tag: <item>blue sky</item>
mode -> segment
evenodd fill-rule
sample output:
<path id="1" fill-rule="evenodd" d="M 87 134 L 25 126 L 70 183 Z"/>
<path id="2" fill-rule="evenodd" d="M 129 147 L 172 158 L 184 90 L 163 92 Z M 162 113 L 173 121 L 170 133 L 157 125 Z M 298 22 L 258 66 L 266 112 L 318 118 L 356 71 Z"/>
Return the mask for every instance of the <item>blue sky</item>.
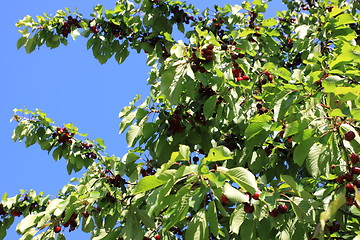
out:
<path id="1" fill-rule="evenodd" d="M 112 8 L 114 1 L 72 0 L 54 0 L 50 1 L 40 0 L 27 1 L 23 0 L 4 1 L 2 5 L 0 45 L 1 54 L 0 63 L 0 150 L 1 154 L 0 195 L 6 192 L 11 196 L 17 194 L 20 189 L 34 189 L 38 192 L 42 191 L 46 194 L 55 195 L 71 178 L 81 176 L 77 174 L 68 176 L 64 159 L 57 162 L 37 145 L 26 148 L 23 143 L 14 143 L 11 139 L 12 130 L 16 127 L 15 123 L 9 123 L 14 108 L 43 109 L 59 126 L 70 122 L 76 125 L 81 133 L 88 133 L 89 138 L 94 139 L 98 137 L 104 139 L 108 153 L 122 156 L 127 150 L 125 135 L 118 135 L 119 120 L 118 115 L 119 111 L 131 101 L 136 94 L 147 95 L 149 88 L 146 84 L 147 74 L 150 69 L 145 63 L 145 55 L 133 52 L 123 65 L 118 65 L 114 59 L 109 60 L 107 64 L 101 65 L 92 57 L 92 52 L 86 50 L 86 40 L 79 37 L 76 41 L 69 40 L 68 46 L 50 50 L 45 47 L 26 55 L 24 49 L 16 50 L 16 41 L 20 37 L 14 24 L 26 15 L 36 16 L 45 13 L 53 14 L 59 9 L 79 7 L 79 12 L 85 16 L 92 11 L 92 7 L 99 3 L 108 8 Z M 217 1 L 213 0 L 199 1 L 194 0 L 186 2 L 192 3 L 202 9 L 215 4 L 240 4 L 240 0 L 229 0 Z M 77 231 L 67 234 L 67 239 L 90 239 Z M 19 238 L 13 227 L 5 238 L 11 240 Z M 271 15 L 280 8 L 278 3 L 270 3 Z"/>

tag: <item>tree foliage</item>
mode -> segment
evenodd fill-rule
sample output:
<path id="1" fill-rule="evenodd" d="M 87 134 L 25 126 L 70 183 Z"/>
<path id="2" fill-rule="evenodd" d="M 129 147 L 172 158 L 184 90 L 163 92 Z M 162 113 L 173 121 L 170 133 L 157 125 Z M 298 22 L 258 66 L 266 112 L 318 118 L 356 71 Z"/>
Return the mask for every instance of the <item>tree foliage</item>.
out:
<path id="1" fill-rule="evenodd" d="M 22 36 L 16 45 L 29 53 L 42 46 L 54 48 L 80 36 L 88 38 L 87 47 L 102 65 L 112 57 L 121 64 L 132 50 L 147 52 L 147 65 L 153 66 L 147 81 L 151 87 L 150 94 L 141 103 L 139 95 L 120 112 L 120 132 L 125 132 L 129 150 L 123 157 L 108 156 L 102 139 L 89 140 L 72 123 L 59 127 L 40 110 L 15 109 L 14 119 L 18 124 L 13 134 L 13 140 L 25 142 L 26 147 L 37 143 L 56 160 L 66 159 L 68 174 L 86 168 L 86 174 L 64 186 L 56 197 L 45 196 L 30 189 L 10 198 L 4 193 L 0 206 L 0 239 L 4 238 L 15 217 L 24 216 L 16 229 L 23 239 L 65 239 L 64 229 L 90 232 L 93 240 L 108 239 L 346 239 L 360 238 L 359 156 L 360 152 L 360 92 L 359 1 L 316 1 L 284 0 L 288 7 L 287 11 L 278 12 L 276 17 L 265 19 L 264 15 L 269 3 L 263 0 L 212 8 L 201 12 L 192 5 L 173 0 L 118 0 L 112 10 L 98 4 L 89 18 L 68 9 L 58 11 L 55 16 L 26 16 L 16 24 Z"/>

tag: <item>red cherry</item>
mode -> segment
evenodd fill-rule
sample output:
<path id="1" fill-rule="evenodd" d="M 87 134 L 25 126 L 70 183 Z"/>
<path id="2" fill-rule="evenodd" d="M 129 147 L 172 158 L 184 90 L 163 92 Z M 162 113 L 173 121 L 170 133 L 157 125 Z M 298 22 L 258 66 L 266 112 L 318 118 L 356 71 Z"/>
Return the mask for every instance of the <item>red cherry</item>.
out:
<path id="1" fill-rule="evenodd" d="M 353 182 L 354 185 L 358 188 L 360 188 L 360 180 L 359 179 L 355 179 Z"/>
<path id="2" fill-rule="evenodd" d="M 229 203 L 229 199 L 223 194 L 222 194 L 221 198 L 223 205 L 227 205 Z"/>
<path id="3" fill-rule="evenodd" d="M 359 154 L 358 156 L 356 153 L 352 153 L 350 157 L 350 159 L 352 163 L 353 164 L 357 164 L 360 160 Z"/>
<path id="4" fill-rule="evenodd" d="M 249 214 L 252 214 L 254 211 L 254 206 L 248 203 L 245 203 L 244 206 L 244 211 Z"/>
<path id="5" fill-rule="evenodd" d="M 89 213 L 86 211 L 85 211 L 82 213 L 84 218 L 88 218 L 89 217 Z"/>
<path id="6" fill-rule="evenodd" d="M 249 77 L 246 75 L 244 75 L 242 76 L 243 80 L 249 80 Z"/>
<path id="7" fill-rule="evenodd" d="M 355 174 L 360 174 L 360 167 L 353 167 L 351 170 L 352 173 Z"/>
<path id="8" fill-rule="evenodd" d="M 286 205 L 282 204 L 280 204 L 277 209 L 278 209 L 278 210 L 281 214 L 285 214 L 287 212 L 288 208 Z"/>
<path id="9" fill-rule="evenodd" d="M 260 30 L 260 28 L 258 25 L 256 28 L 255 26 L 255 30 L 258 30 L 256 31 Z"/>
<path id="10" fill-rule="evenodd" d="M 345 186 L 346 188 L 346 192 L 354 192 L 354 184 L 353 183 L 349 183 Z"/>
<path id="11" fill-rule="evenodd" d="M 161 236 L 160 235 L 156 235 L 155 238 L 156 240 L 160 240 L 161 238 Z"/>
<path id="12" fill-rule="evenodd" d="M 273 75 L 269 75 L 268 78 L 268 80 L 271 80 L 269 81 L 273 80 L 274 76 Z"/>
<path id="13" fill-rule="evenodd" d="M 57 233 L 59 233 L 61 230 L 61 226 L 55 226 L 54 228 L 54 232 Z"/>
<path id="14" fill-rule="evenodd" d="M 264 73 L 264 75 L 266 75 L 268 77 L 272 74 L 268 71 L 266 71 L 262 73 Z"/>
<path id="15" fill-rule="evenodd" d="M 348 141 L 352 141 L 355 137 L 355 133 L 352 131 L 348 131 L 350 132 L 345 133 L 345 139 Z"/>
<path id="16" fill-rule="evenodd" d="M 245 80 L 241 77 L 237 77 L 237 81 L 239 82 L 243 80 Z"/>
<path id="17" fill-rule="evenodd" d="M 339 175 L 336 179 L 337 183 L 342 184 L 344 182 L 345 176 L 346 175 Z"/>
<path id="18" fill-rule="evenodd" d="M 350 196 L 347 196 L 346 199 L 346 205 L 349 206 L 353 206 L 354 204 L 354 198 Z"/>
<path id="19" fill-rule="evenodd" d="M 277 217 L 279 213 L 278 209 L 277 208 L 273 209 L 270 213 L 269 211 L 269 215 L 273 217 Z"/>
<path id="20" fill-rule="evenodd" d="M 19 217 L 22 215 L 22 212 L 16 210 L 12 210 L 11 213 L 12 216 Z"/>
<path id="21" fill-rule="evenodd" d="M 207 49 L 205 52 L 206 55 L 212 55 L 213 54 L 213 50 L 211 49 Z"/>
<path id="22" fill-rule="evenodd" d="M 345 178 L 348 182 L 352 182 L 354 178 L 352 173 L 347 173 L 345 174 Z"/>
<path id="23" fill-rule="evenodd" d="M 258 200 L 259 200 L 259 199 L 261 192 L 260 191 L 256 191 L 252 196 L 253 199 Z"/>
<path id="24" fill-rule="evenodd" d="M 212 50 L 214 47 L 214 45 L 210 44 L 207 46 L 207 49 Z"/>

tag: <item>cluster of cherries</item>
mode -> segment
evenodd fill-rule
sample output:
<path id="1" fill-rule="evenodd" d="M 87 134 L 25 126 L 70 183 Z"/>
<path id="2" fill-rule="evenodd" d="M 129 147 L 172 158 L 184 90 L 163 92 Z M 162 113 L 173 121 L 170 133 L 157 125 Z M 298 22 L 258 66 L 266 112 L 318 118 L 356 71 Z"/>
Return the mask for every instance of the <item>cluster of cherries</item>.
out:
<path id="1" fill-rule="evenodd" d="M 184 12 L 184 10 L 179 8 L 179 6 L 175 6 L 175 7 L 171 9 L 171 13 L 173 14 L 172 19 L 173 20 L 178 23 L 184 22 L 182 23 L 189 24 L 190 22 L 191 21 L 195 21 L 195 18 L 193 16 L 189 16 L 188 14 Z"/>
<path id="2" fill-rule="evenodd" d="M 213 59 L 213 53 L 214 45 L 210 44 L 207 47 L 201 50 L 201 54 L 206 60 L 207 61 L 212 61 Z"/>
<path id="3" fill-rule="evenodd" d="M 288 209 L 287 205 L 283 204 L 279 204 L 278 206 L 269 212 L 269 215 L 272 217 L 276 217 L 280 214 L 285 214 L 288 210 Z M 250 203 L 245 202 L 244 204 L 243 202 L 244 208 L 244 212 L 250 214 L 252 214 L 253 213 L 255 209 L 254 206 Z M 259 200 L 261 192 L 260 191 L 256 191 L 253 195 L 248 194 L 249 196 L 249 200 L 253 199 L 255 200 Z M 227 205 L 229 202 L 229 200 L 224 193 L 221 197 L 222 203 L 223 205 Z"/>
<path id="4" fill-rule="evenodd" d="M 245 80 L 249 80 L 249 78 L 239 66 L 237 62 L 235 60 L 233 63 L 233 67 L 232 72 L 233 76 L 236 80 L 238 82 Z"/>
<path id="5" fill-rule="evenodd" d="M 93 148 L 93 144 L 89 144 L 84 142 L 81 142 L 81 144 L 80 149 L 83 150 L 89 150 L 89 149 Z M 96 153 L 94 152 L 87 151 L 85 154 L 86 157 L 89 158 L 96 159 L 97 157 Z"/>
<path id="6" fill-rule="evenodd" d="M 280 17 L 277 19 L 281 22 L 290 23 L 294 23 L 296 19 L 294 18 L 287 19 L 285 18 Z"/>
<path id="7" fill-rule="evenodd" d="M 72 16 L 68 16 L 68 20 L 64 22 L 62 27 L 61 28 L 61 32 L 64 37 L 68 37 L 68 34 L 72 32 L 71 31 L 72 26 L 74 26 L 78 28 L 82 28 L 81 27 L 79 23 L 80 21 L 76 18 L 78 17 L 74 18 Z"/>
<path id="8" fill-rule="evenodd" d="M 183 105 L 178 105 L 175 110 L 173 114 L 168 118 L 169 126 L 168 131 L 172 134 L 179 133 L 183 132 L 186 128 L 184 124 L 185 119 L 188 123 L 189 123 L 196 126 L 196 123 L 200 123 L 201 125 L 206 126 L 207 125 L 205 116 L 204 115 L 201 109 L 198 111 L 196 111 L 194 115 L 192 115 L 188 112 L 185 110 L 185 106 Z M 218 95 L 210 88 L 212 87 L 203 87 L 202 84 L 198 92 L 200 93 L 202 97 L 206 97 L 207 98 L 214 95 Z M 223 98 L 220 96 L 217 101 L 217 103 L 223 102 Z"/>
<path id="9" fill-rule="evenodd" d="M 63 128 L 57 127 L 56 131 L 52 134 L 53 139 L 58 138 L 58 143 L 63 143 L 61 144 L 70 143 L 70 145 L 73 141 L 72 139 L 75 134 L 76 133 L 70 133 L 68 129 L 67 128 Z"/>
<path id="10" fill-rule="evenodd" d="M 256 104 L 256 109 L 257 107 L 258 114 L 261 114 L 259 115 L 267 113 L 269 110 L 263 106 L 263 104 L 259 102 L 259 103 Z"/>
<path id="11" fill-rule="evenodd" d="M 10 215 L 14 216 L 15 217 L 19 217 L 23 214 L 22 213 L 20 210 L 14 209 L 12 211 L 11 209 Z M 0 202 L 0 216 L 3 216 L 7 214 L 7 213 L 4 208 L 2 204 Z"/>
<path id="12" fill-rule="evenodd" d="M 223 145 L 228 148 L 228 149 L 232 151 L 236 149 L 239 149 L 239 144 L 243 141 L 241 137 L 239 135 L 232 133 L 231 134 L 225 135 L 224 141 Z"/>
<path id="13" fill-rule="evenodd" d="M 148 165 L 147 165 L 145 169 L 145 167 L 140 170 L 140 172 L 142 176 L 142 177 L 151 176 L 149 175 L 153 175 L 157 172 L 156 171 L 152 166 Z"/>
<path id="14" fill-rule="evenodd" d="M 273 83 L 274 76 L 272 75 L 271 74 L 269 71 L 265 71 L 261 74 L 265 76 L 265 78 L 261 78 L 260 80 L 260 84 L 264 85 L 265 84 L 269 81 L 271 83 Z"/>
<path id="15" fill-rule="evenodd" d="M 95 23 L 96 24 L 92 24 L 92 22 L 96 20 L 95 18 L 93 19 L 89 22 L 89 27 L 91 31 L 95 34 L 99 33 L 100 27 L 101 26 Z"/>
<path id="16" fill-rule="evenodd" d="M 107 179 L 106 180 L 107 183 L 114 187 L 120 187 L 123 182 L 124 184 L 125 180 L 118 174 L 114 176 L 106 175 Z"/>
<path id="17" fill-rule="evenodd" d="M 339 175 L 336 179 L 337 184 L 342 184 L 346 183 L 345 187 L 346 191 L 346 205 L 350 206 L 355 205 L 357 205 L 357 203 L 354 199 L 353 195 L 355 191 L 354 186 L 355 186 L 360 189 L 360 180 L 358 179 L 354 179 L 354 175 L 359 175 L 360 173 L 360 167 L 355 166 L 353 165 L 357 165 L 360 161 L 360 157 L 357 153 L 352 153 L 350 156 L 350 161 L 349 165 L 351 164 L 352 166 L 348 171 L 347 173 Z M 353 141 L 355 137 L 355 133 L 352 131 L 348 131 L 344 136 L 347 141 Z M 334 164 L 332 167 L 336 167 Z"/>
<path id="18" fill-rule="evenodd" d="M 191 67 L 194 73 L 195 72 L 199 71 L 201 73 L 205 73 L 208 71 L 201 65 L 207 61 L 208 60 L 199 59 L 196 54 L 196 51 L 198 51 L 198 48 L 192 48 L 193 52 L 191 57 L 190 59 L 191 63 Z M 204 51 L 204 48 L 201 52 L 202 56 L 206 59 L 208 58 L 209 60 L 213 58 L 212 56 L 212 52 L 211 51 L 211 55 L 207 55 L 206 52 L 206 48 Z M 212 51 L 210 48 L 208 52 L 210 53 L 210 49 Z M 213 45 L 211 45 L 212 47 L 213 49 Z"/>

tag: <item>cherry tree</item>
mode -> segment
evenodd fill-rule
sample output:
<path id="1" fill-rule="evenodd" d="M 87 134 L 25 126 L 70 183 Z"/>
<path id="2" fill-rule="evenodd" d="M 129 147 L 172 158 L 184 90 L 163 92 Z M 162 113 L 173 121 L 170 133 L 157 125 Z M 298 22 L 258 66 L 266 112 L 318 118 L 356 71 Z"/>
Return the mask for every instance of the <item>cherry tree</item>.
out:
<path id="1" fill-rule="evenodd" d="M 13 119 L 17 124 L 12 137 L 16 141 L 24 142 L 27 147 L 37 144 L 56 160 L 66 160 L 68 174 L 86 169 L 83 176 L 64 186 L 57 196 L 48 196 L 29 190 L 11 197 L 5 193 L 0 204 L 0 239 L 4 239 L 7 231 L 17 217 L 24 217 L 15 229 L 25 239 L 66 239 L 65 230 L 89 232 L 94 239 L 360 239 L 360 197 L 358 191 L 360 184 L 360 124 L 360 92 L 359 1 L 351 0 L 313 1 L 283 0 L 288 9 L 267 20 L 264 16 L 269 4 L 266 0 L 245 1 L 238 5 L 215 6 L 201 12 L 185 2 L 169 0 L 118 0 L 112 10 L 99 5 L 94 7 L 94 13 L 87 17 L 68 9 L 56 11 L 56 15 L 26 16 L 16 24 L 22 36 L 16 45 L 29 53 L 40 47 L 56 48 L 78 37 L 88 38 L 87 47 L 101 64 L 115 60 L 120 64 L 126 60 L 132 49 L 147 53 L 146 63 L 152 67 L 147 82 L 151 87 L 148 97 L 137 96 L 120 113 L 120 132 L 125 133 L 129 151 L 123 156 L 106 155 L 103 139 L 87 139 L 72 123 L 58 126 L 42 110 L 15 109 Z"/>

